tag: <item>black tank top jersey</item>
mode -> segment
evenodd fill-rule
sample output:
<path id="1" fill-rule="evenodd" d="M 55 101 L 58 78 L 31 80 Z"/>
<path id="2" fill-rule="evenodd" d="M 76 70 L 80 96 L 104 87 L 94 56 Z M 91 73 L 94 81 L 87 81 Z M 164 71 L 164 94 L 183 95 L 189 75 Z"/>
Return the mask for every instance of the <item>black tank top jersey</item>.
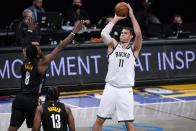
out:
<path id="1" fill-rule="evenodd" d="M 67 113 L 65 109 L 65 105 L 63 103 L 59 102 L 49 102 L 49 101 L 43 104 L 42 123 L 44 131 L 67 131 L 68 117 Z"/>
<path id="2" fill-rule="evenodd" d="M 35 59 L 31 61 L 26 60 L 24 61 L 22 66 L 21 69 L 22 78 L 21 81 L 21 88 L 23 93 L 32 93 L 36 95 L 39 95 L 39 90 L 43 83 L 45 78 L 45 74 L 43 75 L 38 72 L 38 65 L 39 59 Z"/>

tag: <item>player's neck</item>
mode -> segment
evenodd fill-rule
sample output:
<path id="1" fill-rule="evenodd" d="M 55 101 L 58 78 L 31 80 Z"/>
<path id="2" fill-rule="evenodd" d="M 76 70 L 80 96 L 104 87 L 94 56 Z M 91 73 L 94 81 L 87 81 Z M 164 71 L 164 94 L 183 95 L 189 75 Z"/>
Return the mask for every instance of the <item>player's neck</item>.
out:
<path id="1" fill-rule="evenodd" d="M 122 42 L 120 43 L 123 49 L 126 49 L 129 45 L 131 43 L 126 42 L 128 43 L 124 43 Z"/>

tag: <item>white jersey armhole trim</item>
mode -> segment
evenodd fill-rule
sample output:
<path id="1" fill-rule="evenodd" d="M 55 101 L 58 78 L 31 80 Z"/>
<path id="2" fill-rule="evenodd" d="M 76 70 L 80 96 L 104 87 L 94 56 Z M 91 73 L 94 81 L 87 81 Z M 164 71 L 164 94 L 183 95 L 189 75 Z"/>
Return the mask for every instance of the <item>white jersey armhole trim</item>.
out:
<path id="1" fill-rule="evenodd" d="M 113 53 L 119 44 L 118 42 L 117 44 L 114 48 L 113 46 L 113 51 L 110 53 L 109 54 L 107 53 L 109 57 L 112 53 Z"/>

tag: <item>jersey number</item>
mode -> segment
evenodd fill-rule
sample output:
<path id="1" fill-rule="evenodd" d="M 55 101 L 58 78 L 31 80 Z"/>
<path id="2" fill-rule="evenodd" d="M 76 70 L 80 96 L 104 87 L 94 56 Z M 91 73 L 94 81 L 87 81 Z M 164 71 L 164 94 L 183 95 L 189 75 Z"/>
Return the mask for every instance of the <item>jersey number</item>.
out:
<path id="1" fill-rule="evenodd" d="M 29 85 L 30 74 L 27 70 L 25 80 L 25 85 Z"/>
<path id="2" fill-rule="evenodd" d="M 119 59 L 119 67 L 123 67 L 124 61 L 123 59 Z"/>
<path id="3" fill-rule="evenodd" d="M 60 117 L 60 115 L 58 114 L 52 114 L 51 117 L 53 125 L 53 128 L 61 128 Z"/>

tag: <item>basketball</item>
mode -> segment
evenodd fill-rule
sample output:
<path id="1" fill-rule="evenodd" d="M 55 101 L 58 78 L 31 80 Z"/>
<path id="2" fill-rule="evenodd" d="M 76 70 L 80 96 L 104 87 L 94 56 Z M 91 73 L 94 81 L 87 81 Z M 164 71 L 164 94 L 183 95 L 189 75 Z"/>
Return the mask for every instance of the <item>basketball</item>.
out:
<path id="1" fill-rule="evenodd" d="M 128 16 L 129 11 L 128 7 L 127 7 L 125 2 L 120 2 L 116 4 L 114 10 L 117 16 L 125 17 Z"/>

